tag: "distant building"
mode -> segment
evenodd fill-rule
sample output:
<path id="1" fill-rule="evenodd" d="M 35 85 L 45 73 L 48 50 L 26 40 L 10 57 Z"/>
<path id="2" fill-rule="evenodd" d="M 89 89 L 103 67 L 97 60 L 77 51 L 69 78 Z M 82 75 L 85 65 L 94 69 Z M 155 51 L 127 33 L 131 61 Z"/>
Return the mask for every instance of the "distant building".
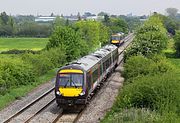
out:
<path id="1" fill-rule="evenodd" d="M 53 21 L 57 18 L 56 17 L 46 16 L 39 16 L 41 17 L 36 17 L 35 20 L 35 22 L 48 22 Z"/>
<path id="2" fill-rule="evenodd" d="M 89 16 L 85 18 L 87 19 L 85 20 L 90 20 L 99 21 L 104 19 L 104 16 Z"/>

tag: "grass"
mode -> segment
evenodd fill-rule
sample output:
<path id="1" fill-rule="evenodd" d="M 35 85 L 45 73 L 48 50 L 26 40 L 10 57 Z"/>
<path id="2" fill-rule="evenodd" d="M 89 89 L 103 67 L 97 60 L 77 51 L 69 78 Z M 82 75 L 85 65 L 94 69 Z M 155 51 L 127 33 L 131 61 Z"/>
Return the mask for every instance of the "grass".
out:
<path id="1" fill-rule="evenodd" d="M 31 84 L 24 86 L 20 86 L 17 88 L 12 89 L 9 91 L 10 92 L 2 96 L 1 94 L 0 97 L 0 110 L 1 110 L 5 107 L 9 105 L 9 104 L 17 99 L 19 99 L 23 96 L 26 96 L 27 94 L 28 93 L 34 89 L 41 84 L 42 84 L 50 80 L 54 77 L 55 77 L 56 73 L 56 72 L 58 68 L 54 68 L 56 69 L 51 70 L 46 74 L 42 76 L 39 77 L 36 83 Z"/>
<path id="2" fill-rule="evenodd" d="M 48 41 L 48 38 L 0 38 L 0 52 L 3 51 L 12 50 L 10 49 L 26 50 L 39 50 L 43 49 L 46 45 Z"/>

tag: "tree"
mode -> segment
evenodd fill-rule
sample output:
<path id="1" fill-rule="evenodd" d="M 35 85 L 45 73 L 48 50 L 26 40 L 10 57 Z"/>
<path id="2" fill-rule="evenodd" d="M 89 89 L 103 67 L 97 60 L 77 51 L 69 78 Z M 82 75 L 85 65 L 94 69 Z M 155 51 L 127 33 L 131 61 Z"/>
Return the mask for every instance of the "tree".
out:
<path id="1" fill-rule="evenodd" d="M 79 11 L 77 15 L 79 21 L 80 19 L 81 21 L 81 16 Z"/>
<path id="2" fill-rule="evenodd" d="M 129 47 L 126 53 L 126 58 L 130 56 L 139 54 L 147 57 L 152 56 L 150 55 L 155 54 L 160 52 L 164 49 L 165 49 L 167 45 L 167 39 L 168 39 L 165 28 L 164 27 L 161 20 L 156 16 L 151 16 L 144 24 L 144 25 L 139 28 L 136 33 L 136 35 L 132 44 L 130 48 Z"/>
<path id="3" fill-rule="evenodd" d="M 76 30 L 78 31 L 83 39 L 87 44 L 90 52 L 91 51 L 92 51 L 98 48 L 99 46 L 100 48 L 100 44 L 104 45 L 105 44 L 108 42 L 109 38 L 109 29 L 102 24 L 102 23 L 95 21 L 78 21 L 75 25 Z"/>
<path id="4" fill-rule="evenodd" d="M 106 14 L 104 15 L 104 19 L 103 23 L 107 26 L 111 25 L 110 24 L 110 17 Z"/>
<path id="5" fill-rule="evenodd" d="M 173 18 L 175 18 L 177 14 L 178 10 L 177 8 L 167 8 L 166 11 L 168 15 L 169 16 Z"/>
<path id="6" fill-rule="evenodd" d="M 179 29 L 178 28 L 178 24 L 176 20 L 167 16 L 161 15 L 162 14 L 157 14 L 153 16 L 157 16 L 156 17 L 161 19 L 163 24 L 164 24 L 164 26 L 169 33 L 173 35 L 175 35 L 175 30 Z"/>
<path id="7" fill-rule="evenodd" d="M 98 16 L 102 16 L 109 15 L 105 12 L 102 12 L 98 13 Z"/>
<path id="8" fill-rule="evenodd" d="M 175 37 L 174 35 L 175 45 L 176 53 L 179 58 L 180 56 L 180 31 L 177 31 Z"/>
<path id="9" fill-rule="evenodd" d="M 2 12 L 1 15 L 2 24 L 5 25 L 7 25 L 9 18 L 9 16 L 5 13 L 7 12 Z"/>
<path id="10" fill-rule="evenodd" d="M 53 23 L 53 28 L 56 28 L 58 26 L 65 26 L 66 22 L 65 19 L 64 19 L 61 17 L 57 16 Z"/>
<path id="11" fill-rule="evenodd" d="M 112 18 L 111 17 L 110 22 L 109 28 L 110 28 L 112 33 L 116 33 L 120 32 L 127 33 L 128 31 L 128 27 L 127 23 L 124 19 L 118 18 Z"/>
<path id="12" fill-rule="evenodd" d="M 49 16 L 54 17 L 54 13 L 50 13 L 52 14 Z"/>
<path id="13" fill-rule="evenodd" d="M 48 44 L 46 45 L 46 49 L 49 50 L 52 48 L 59 47 L 64 47 L 66 52 L 67 57 L 67 61 L 69 62 L 79 57 L 80 55 L 81 49 L 83 46 L 81 44 L 81 39 L 80 35 L 71 28 L 67 27 L 57 26 L 59 27 L 56 27 L 54 31 L 50 37 Z"/>

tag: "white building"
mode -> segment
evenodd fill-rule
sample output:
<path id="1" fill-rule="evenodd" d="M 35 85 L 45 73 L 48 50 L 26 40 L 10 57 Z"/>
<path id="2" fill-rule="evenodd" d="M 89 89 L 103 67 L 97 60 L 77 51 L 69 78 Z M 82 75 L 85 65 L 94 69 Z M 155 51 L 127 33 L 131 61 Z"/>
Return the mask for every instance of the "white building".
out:
<path id="1" fill-rule="evenodd" d="M 57 18 L 55 17 L 50 17 L 46 16 L 43 16 L 35 18 L 35 22 L 46 22 L 53 21 Z"/>

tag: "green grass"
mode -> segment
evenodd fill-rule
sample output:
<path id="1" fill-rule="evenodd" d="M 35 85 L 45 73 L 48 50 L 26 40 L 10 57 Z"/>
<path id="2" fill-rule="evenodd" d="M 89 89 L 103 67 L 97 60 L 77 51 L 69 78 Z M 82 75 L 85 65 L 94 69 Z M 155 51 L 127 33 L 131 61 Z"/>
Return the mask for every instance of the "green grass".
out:
<path id="1" fill-rule="evenodd" d="M 41 84 L 42 84 L 50 80 L 54 77 L 55 77 L 56 73 L 56 72 L 58 68 L 51 70 L 46 74 L 42 76 L 39 77 L 37 82 L 29 85 L 24 86 L 20 86 L 17 88 L 12 89 L 9 91 L 10 92 L 2 96 L 1 94 L 0 97 L 0 110 L 1 110 L 12 102 L 17 99 L 19 99 L 23 96 L 26 96 L 27 93 L 31 91 L 35 88 Z"/>
<path id="2" fill-rule="evenodd" d="M 29 49 L 27 50 L 39 50 L 43 49 L 46 45 L 48 41 L 48 38 L 0 38 L 0 52 L 3 51 L 11 50 L 12 49 L 25 50 Z"/>

